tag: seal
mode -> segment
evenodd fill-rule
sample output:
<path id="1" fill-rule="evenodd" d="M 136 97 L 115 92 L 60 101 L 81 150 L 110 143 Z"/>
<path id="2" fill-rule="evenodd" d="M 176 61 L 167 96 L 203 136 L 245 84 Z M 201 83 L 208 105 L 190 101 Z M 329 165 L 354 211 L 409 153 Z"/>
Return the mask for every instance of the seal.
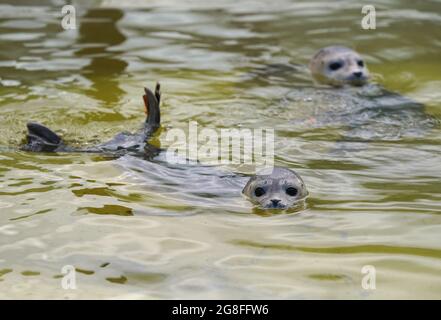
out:
<path id="1" fill-rule="evenodd" d="M 282 100 L 283 105 L 288 107 L 278 114 L 281 119 L 285 119 L 291 115 L 295 114 L 295 119 L 289 120 L 295 127 L 306 128 L 332 127 L 341 128 L 339 141 L 354 141 L 363 142 L 377 140 L 397 140 L 403 137 L 421 137 L 440 124 L 439 119 L 427 113 L 424 105 L 395 92 L 390 91 L 375 83 L 370 83 L 368 67 L 360 54 L 349 48 L 336 45 L 323 48 L 317 51 L 310 61 L 309 65 L 310 73 L 317 83 L 331 86 L 309 86 L 294 88 L 285 95 Z"/>
<path id="2" fill-rule="evenodd" d="M 312 58 L 309 64 L 309 68 L 314 79 L 319 83 L 340 87 L 346 85 L 361 86 L 367 83 L 369 77 L 369 73 L 365 62 L 361 56 L 358 53 L 351 49 L 343 46 L 330 46 L 320 49 Z"/>
<path id="3" fill-rule="evenodd" d="M 274 167 L 272 170 L 268 169 L 257 174 L 249 179 L 242 192 L 250 201 L 264 209 L 286 209 L 292 207 L 307 196 L 308 192 L 302 178 L 295 172 L 289 169 L 280 167 Z"/>
<path id="4" fill-rule="evenodd" d="M 62 138 L 50 129 L 38 123 L 33 122 L 27 123 L 27 143 L 21 149 L 25 151 L 36 152 L 71 152 L 104 153 L 118 157 L 128 154 L 135 156 L 141 156 L 144 158 L 148 155 L 157 155 L 161 150 L 152 146 L 148 142 L 149 138 L 157 131 L 160 126 L 160 103 L 161 97 L 160 86 L 158 82 L 154 93 L 146 88 L 143 97 L 145 108 L 147 116 L 142 128 L 139 132 L 134 134 L 123 132 L 118 134 L 111 140 L 93 147 L 83 149 L 70 147 L 63 142 Z M 295 205 L 297 202 L 306 197 L 307 193 L 303 180 L 295 172 L 285 168 L 276 167 L 270 172 L 265 171 L 250 177 L 242 192 L 247 196 L 250 201 L 264 209 L 287 209 Z"/>

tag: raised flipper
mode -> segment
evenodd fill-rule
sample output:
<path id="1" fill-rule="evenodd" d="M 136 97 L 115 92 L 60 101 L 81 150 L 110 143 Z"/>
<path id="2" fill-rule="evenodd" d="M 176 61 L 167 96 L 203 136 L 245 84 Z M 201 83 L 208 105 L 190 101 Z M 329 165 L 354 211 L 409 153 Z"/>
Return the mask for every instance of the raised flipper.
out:
<path id="1" fill-rule="evenodd" d="M 160 126 L 160 107 L 159 109 L 161 95 L 160 90 L 160 84 L 157 82 L 154 94 L 149 88 L 144 88 L 145 92 L 143 97 L 145 108 L 145 112 L 147 116 L 141 131 L 135 134 L 124 132 L 118 134 L 110 140 L 95 147 L 94 149 L 98 149 L 102 151 L 109 152 L 117 151 L 121 153 L 125 151 L 133 153 L 138 153 L 151 152 L 148 148 L 148 140 L 152 135 Z"/>
<path id="2" fill-rule="evenodd" d="M 144 88 L 146 94 L 143 97 L 145 107 L 145 111 L 147 115 L 144 127 L 145 138 L 147 138 L 155 132 L 159 128 L 160 124 L 160 97 L 161 99 L 160 84 L 157 82 L 154 93 L 150 90 L 148 88 Z"/>
<path id="3" fill-rule="evenodd" d="M 27 124 L 28 133 L 27 136 L 27 144 L 22 147 L 23 150 L 37 152 L 53 152 L 58 150 L 56 149 L 62 149 L 64 145 L 61 138 L 58 135 L 48 128 L 40 124 L 33 122 Z"/>

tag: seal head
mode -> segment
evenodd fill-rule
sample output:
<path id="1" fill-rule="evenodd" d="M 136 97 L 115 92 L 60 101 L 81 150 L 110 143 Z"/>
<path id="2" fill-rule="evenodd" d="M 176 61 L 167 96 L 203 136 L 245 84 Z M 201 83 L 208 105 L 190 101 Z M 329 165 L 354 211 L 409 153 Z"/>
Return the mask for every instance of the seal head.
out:
<path id="1" fill-rule="evenodd" d="M 342 86 L 346 84 L 357 86 L 361 86 L 367 83 L 369 75 L 369 73 L 364 60 L 358 53 L 346 47 L 340 46 L 330 46 L 321 49 L 314 55 L 309 64 L 310 71 L 314 79 L 320 83 L 335 86 Z"/>
<path id="2" fill-rule="evenodd" d="M 303 181 L 299 175 L 293 171 L 286 168 L 276 167 L 272 169 L 263 171 L 252 177 L 250 179 L 245 186 L 242 192 L 253 203 L 264 209 L 287 209 L 293 206 L 308 195 L 307 190 Z"/>

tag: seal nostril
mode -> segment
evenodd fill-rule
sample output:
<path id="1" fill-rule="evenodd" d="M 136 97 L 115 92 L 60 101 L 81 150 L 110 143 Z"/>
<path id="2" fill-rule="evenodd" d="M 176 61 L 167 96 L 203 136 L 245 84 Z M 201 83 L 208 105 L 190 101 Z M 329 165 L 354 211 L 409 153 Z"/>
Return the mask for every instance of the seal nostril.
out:
<path id="1" fill-rule="evenodd" d="M 281 200 L 277 199 L 272 199 L 271 201 L 274 206 L 278 205 L 279 204 Z"/>
<path id="2" fill-rule="evenodd" d="M 361 77 L 363 73 L 361 72 L 353 72 L 353 74 L 354 76 L 359 78 L 360 77 Z"/>

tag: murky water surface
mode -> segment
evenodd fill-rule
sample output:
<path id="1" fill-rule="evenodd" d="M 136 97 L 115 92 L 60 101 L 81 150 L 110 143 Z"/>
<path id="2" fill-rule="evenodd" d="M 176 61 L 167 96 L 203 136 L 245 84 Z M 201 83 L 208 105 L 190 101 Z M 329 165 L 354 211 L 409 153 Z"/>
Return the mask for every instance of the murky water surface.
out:
<path id="1" fill-rule="evenodd" d="M 441 298 L 441 131 L 436 126 L 417 135 L 391 134 L 383 125 L 381 133 L 369 142 L 348 139 L 344 125 L 297 126 L 298 108 L 285 99 L 292 90 L 315 87 L 304 67 L 313 53 L 322 46 L 340 43 L 362 52 L 378 84 L 426 105 L 426 114 L 441 118 L 440 1 L 370 1 L 377 7 L 377 30 L 360 29 L 361 5 L 358 1 L 190 1 L 185 6 L 179 1 L 136 1 L 76 2 L 78 29 L 67 31 L 60 27 L 61 4 L 48 1 L 13 1 L 0 4 L 0 298 L 291 298 Z M 141 93 L 143 85 L 152 87 L 157 79 L 163 84 L 162 130 L 153 143 L 166 148 L 165 132 L 172 128 L 187 128 L 189 120 L 214 129 L 237 127 L 251 128 L 270 127 L 275 129 L 276 164 L 294 169 L 302 175 L 310 191 L 306 209 L 296 214 L 258 215 L 240 194 L 246 179 L 241 168 L 231 168 L 231 172 L 196 166 L 170 166 L 160 156 L 149 162 L 129 156 L 115 160 L 92 154 L 39 154 L 17 151 L 25 136 L 25 125 L 28 120 L 40 121 L 59 132 L 71 144 L 85 146 L 104 141 L 120 131 L 137 129 L 143 120 Z M 60 276 L 64 265 L 77 267 L 77 290 L 62 290 Z M 376 268 L 376 290 L 364 290 L 361 285 L 365 264 Z M 276 64 L 297 66 L 293 72 L 267 69 Z"/>

